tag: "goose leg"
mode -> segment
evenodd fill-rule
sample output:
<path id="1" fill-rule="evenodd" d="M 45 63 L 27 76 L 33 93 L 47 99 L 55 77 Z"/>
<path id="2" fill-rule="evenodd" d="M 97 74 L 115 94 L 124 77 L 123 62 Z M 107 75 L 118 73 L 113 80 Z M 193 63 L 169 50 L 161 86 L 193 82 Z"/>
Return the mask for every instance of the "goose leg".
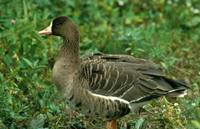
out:
<path id="1" fill-rule="evenodd" d="M 106 129 L 117 129 L 117 121 L 115 120 L 110 120 L 112 121 L 108 121 L 106 124 Z"/>

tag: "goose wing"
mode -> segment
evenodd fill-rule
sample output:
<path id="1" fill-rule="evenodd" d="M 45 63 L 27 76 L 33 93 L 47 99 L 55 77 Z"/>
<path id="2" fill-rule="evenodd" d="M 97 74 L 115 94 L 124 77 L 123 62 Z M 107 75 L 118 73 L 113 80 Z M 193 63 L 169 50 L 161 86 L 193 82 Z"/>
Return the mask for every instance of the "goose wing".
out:
<path id="1" fill-rule="evenodd" d="M 110 55 L 96 54 L 98 55 L 93 55 L 83 59 L 81 67 L 82 74 L 89 84 L 88 89 L 93 93 L 98 95 L 107 96 L 117 97 L 123 99 L 132 103 L 145 102 L 157 97 L 172 93 L 177 92 L 177 94 L 182 93 L 187 87 L 185 83 L 180 81 L 176 81 L 169 79 L 165 77 L 160 67 L 152 62 L 143 59 L 135 58 L 131 56 L 125 55 Z"/>

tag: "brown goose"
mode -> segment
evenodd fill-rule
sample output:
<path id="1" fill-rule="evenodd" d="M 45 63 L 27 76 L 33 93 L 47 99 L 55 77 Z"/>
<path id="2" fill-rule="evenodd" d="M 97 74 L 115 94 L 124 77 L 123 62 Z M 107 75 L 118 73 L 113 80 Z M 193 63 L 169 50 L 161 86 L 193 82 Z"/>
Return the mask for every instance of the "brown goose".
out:
<path id="1" fill-rule="evenodd" d="M 63 96 L 71 105 L 71 107 L 85 114 L 93 116 L 100 116 L 108 120 L 107 125 L 107 129 L 116 129 L 116 119 L 120 118 L 127 114 L 132 110 L 139 106 L 143 105 L 152 99 L 157 98 L 164 95 L 173 96 L 184 96 L 188 87 L 185 83 L 177 80 L 173 80 L 165 76 L 159 66 L 149 61 L 142 59 L 135 58 L 131 56 L 125 55 L 106 55 L 102 54 L 94 55 L 89 56 L 83 59 L 80 58 L 79 53 L 79 32 L 77 27 L 69 18 L 64 16 L 61 16 L 56 18 L 51 22 L 50 26 L 43 30 L 39 32 L 39 34 L 59 36 L 63 38 L 63 44 L 61 48 L 53 69 L 53 79 L 56 85 L 60 92 Z"/>

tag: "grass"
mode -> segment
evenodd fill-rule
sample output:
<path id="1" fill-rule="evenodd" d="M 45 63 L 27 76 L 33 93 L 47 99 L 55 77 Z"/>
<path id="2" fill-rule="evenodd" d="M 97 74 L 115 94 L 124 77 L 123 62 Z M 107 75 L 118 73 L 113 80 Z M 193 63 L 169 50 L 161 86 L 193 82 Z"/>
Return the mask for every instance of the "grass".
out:
<path id="1" fill-rule="evenodd" d="M 126 121 L 131 128 L 141 129 L 145 128 L 186 129 L 200 129 L 200 78 L 200 44 L 200 9 L 200 4 L 199 0 L 148 0 L 137 0 L 133 1 L 129 0 L 115 0 L 106 1 L 90 0 L 82 1 L 78 0 L 72 1 L 68 0 L 54 1 L 46 0 L 40 1 L 28 0 L 18 0 L 12 1 L 8 0 L 0 1 L 0 99 L 0 128 L 7 128 L 12 129 L 21 128 L 67 128 L 71 129 L 78 128 L 83 129 L 87 128 L 102 129 L 104 126 L 101 119 L 93 119 L 85 118 L 82 114 L 69 115 L 66 105 L 59 97 L 56 89 L 52 82 L 51 78 L 53 61 L 52 61 L 58 51 L 60 39 L 40 37 L 37 33 L 37 31 L 47 26 L 54 17 L 62 15 L 66 15 L 70 17 L 78 24 L 81 34 L 81 54 L 84 55 L 97 52 L 112 53 L 120 53 L 132 55 L 138 57 L 150 59 L 160 64 L 168 75 L 173 78 L 181 78 L 190 81 L 191 89 L 188 96 L 184 98 L 175 100 L 159 99 L 152 102 L 144 108 L 150 113 L 139 118 L 137 115 L 131 114 L 120 120 L 120 129 L 123 129 L 123 123 Z"/>

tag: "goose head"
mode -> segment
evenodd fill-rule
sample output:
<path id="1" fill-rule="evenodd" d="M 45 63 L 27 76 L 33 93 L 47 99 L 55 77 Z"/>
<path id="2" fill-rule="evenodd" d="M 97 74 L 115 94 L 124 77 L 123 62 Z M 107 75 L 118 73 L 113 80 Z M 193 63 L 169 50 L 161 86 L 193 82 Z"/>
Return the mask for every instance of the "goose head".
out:
<path id="1" fill-rule="evenodd" d="M 53 35 L 62 37 L 66 39 L 79 39 L 79 32 L 77 26 L 73 23 L 71 19 L 65 16 L 61 16 L 56 18 L 50 23 L 50 25 L 44 29 L 40 31 L 39 30 L 39 34 L 44 35 Z"/>

